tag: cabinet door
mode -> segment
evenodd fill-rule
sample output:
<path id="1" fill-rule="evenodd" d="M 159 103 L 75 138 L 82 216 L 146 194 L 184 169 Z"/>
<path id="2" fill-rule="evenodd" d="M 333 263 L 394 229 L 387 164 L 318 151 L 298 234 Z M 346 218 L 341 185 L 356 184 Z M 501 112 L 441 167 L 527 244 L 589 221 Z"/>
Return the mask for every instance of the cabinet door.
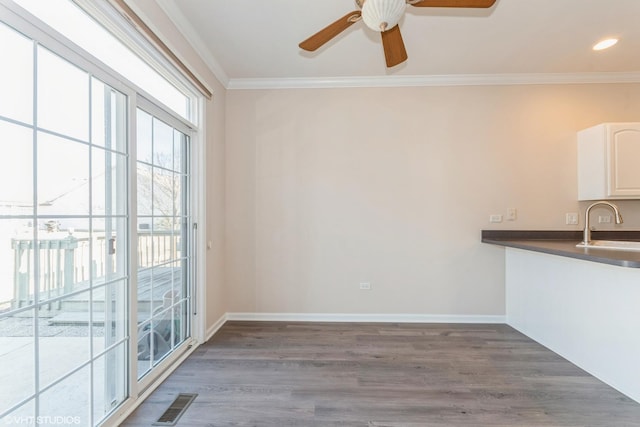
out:
<path id="1" fill-rule="evenodd" d="M 608 138 L 609 146 L 609 177 L 608 187 L 610 195 L 616 197 L 636 197 L 640 195 L 640 126 L 636 123 L 632 124 L 614 124 L 610 125 Z"/>

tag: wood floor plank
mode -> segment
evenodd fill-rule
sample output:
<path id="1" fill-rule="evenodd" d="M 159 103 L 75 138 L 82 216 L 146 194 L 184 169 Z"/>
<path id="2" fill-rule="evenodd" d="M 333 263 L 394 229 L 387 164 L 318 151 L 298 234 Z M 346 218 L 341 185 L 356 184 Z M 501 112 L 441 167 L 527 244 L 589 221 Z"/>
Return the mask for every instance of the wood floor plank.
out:
<path id="1" fill-rule="evenodd" d="M 123 424 L 127 427 L 150 426 L 178 393 L 199 393 L 198 397 L 179 421 L 178 426 L 312 426 L 377 427 L 457 426 L 640 426 L 640 405 L 585 372 L 544 347 L 505 325 L 304 323 L 266 322 L 227 322 L 213 338 L 195 351 Z"/>

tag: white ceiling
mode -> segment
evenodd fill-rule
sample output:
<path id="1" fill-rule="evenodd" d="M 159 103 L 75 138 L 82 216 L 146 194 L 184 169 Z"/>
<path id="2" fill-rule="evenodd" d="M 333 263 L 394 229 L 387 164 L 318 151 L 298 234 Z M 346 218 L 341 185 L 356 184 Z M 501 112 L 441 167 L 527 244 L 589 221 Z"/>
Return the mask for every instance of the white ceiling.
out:
<path id="1" fill-rule="evenodd" d="M 619 72 L 624 73 L 640 73 L 640 0 L 498 0 L 491 9 L 456 9 L 407 7 L 407 12 L 400 25 L 409 58 L 405 63 L 390 69 L 386 68 L 379 34 L 367 29 L 363 22 L 356 23 L 335 39 L 313 53 L 302 51 L 298 43 L 350 11 L 357 9 L 353 0 L 157 0 L 225 84 L 236 79 L 289 79 L 293 78 L 322 79 L 342 77 L 474 75 L 560 73 L 574 74 Z M 611 36 L 620 37 L 620 43 L 609 50 L 594 52 L 591 48 L 596 41 Z"/>

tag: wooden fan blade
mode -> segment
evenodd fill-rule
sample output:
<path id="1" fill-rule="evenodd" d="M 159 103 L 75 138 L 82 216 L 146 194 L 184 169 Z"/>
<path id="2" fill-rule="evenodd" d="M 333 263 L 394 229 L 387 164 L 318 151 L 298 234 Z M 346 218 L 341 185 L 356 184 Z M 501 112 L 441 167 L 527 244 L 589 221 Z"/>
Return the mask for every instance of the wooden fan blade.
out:
<path id="1" fill-rule="evenodd" d="M 314 51 L 345 30 L 360 19 L 361 15 L 361 11 L 355 11 L 346 15 L 313 35 L 299 44 L 299 47 L 308 51 Z"/>
<path id="2" fill-rule="evenodd" d="M 492 7 L 496 0 L 422 0 L 415 3 L 409 3 L 413 6 L 418 7 L 446 7 L 469 8 L 487 8 Z"/>
<path id="3" fill-rule="evenodd" d="M 397 25 L 387 31 L 381 32 L 382 40 L 385 56 L 387 67 L 392 67 L 405 61 L 408 57 L 402 37 L 399 26 Z"/>

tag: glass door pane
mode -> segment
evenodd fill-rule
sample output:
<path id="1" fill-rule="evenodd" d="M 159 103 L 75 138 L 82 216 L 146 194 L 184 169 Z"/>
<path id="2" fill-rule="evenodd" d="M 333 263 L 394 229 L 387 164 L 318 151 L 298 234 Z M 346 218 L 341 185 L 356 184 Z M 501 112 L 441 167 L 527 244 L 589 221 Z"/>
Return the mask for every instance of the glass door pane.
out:
<path id="1" fill-rule="evenodd" d="M 3 65 L 0 69 L 0 115 L 25 123 L 32 123 L 33 117 L 33 45 L 32 41 L 0 22 L 0 43 L 3 59 Z"/>
<path id="2" fill-rule="evenodd" d="M 4 72 L 1 89 L 24 88 L 29 102 L 0 102 L 0 144 L 10 156 L 0 157 L 0 181 L 8 184 L 0 187 L 0 347 L 0 421 L 10 422 L 23 417 L 47 420 L 69 419 L 73 424 L 90 426 L 98 423 L 127 397 L 128 289 L 129 284 L 128 263 L 127 97 L 82 69 L 0 23 L 0 38 L 10 45 L 6 52 L 8 64 L 25 63 L 27 56 L 33 61 L 24 73 Z M 33 94 L 38 93 L 33 106 Z"/>
<path id="3" fill-rule="evenodd" d="M 141 378 L 190 336 L 188 321 L 189 288 L 187 279 L 190 263 L 188 224 L 190 211 L 187 196 L 189 192 L 189 167 L 188 162 L 189 136 L 139 108 L 137 112 L 138 126 L 137 144 L 138 278 L 137 290 L 138 300 L 138 378 Z"/>
<path id="4" fill-rule="evenodd" d="M 92 322 L 92 394 L 91 411 L 93 424 L 97 424 L 128 397 L 128 372 L 127 353 L 129 334 L 129 246 L 128 207 L 127 104 L 126 96 L 97 79 L 92 78 L 91 87 L 92 116 L 91 137 L 92 146 L 91 167 L 92 182 L 91 221 L 93 257 L 96 261 L 92 264 L 92 304 L 90 313 Z"/>

